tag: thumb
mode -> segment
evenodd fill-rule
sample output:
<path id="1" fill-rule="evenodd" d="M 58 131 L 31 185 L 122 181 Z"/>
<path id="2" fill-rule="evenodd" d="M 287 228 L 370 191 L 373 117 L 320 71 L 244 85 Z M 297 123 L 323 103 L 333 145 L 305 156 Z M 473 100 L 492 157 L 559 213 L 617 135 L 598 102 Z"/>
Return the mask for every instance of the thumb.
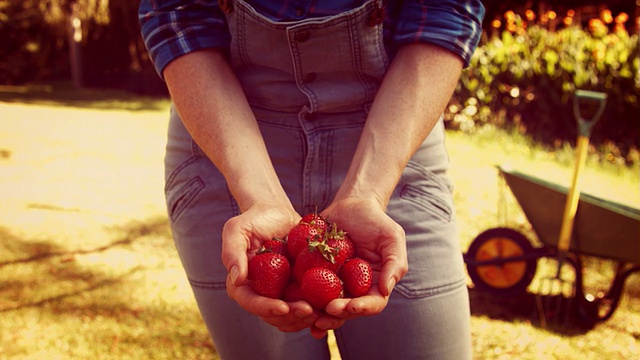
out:
<path id="1" fill-rule="evenodd" d="M 244 283 L 248 275 L 248 259 L 247 255 L 248 247 L 248 240 L 239 232 L 232 230 L 230 226 L 227 226 L 231 220 L 225 224 L 223 228 L 222 237 L 222 248 L 221 252 L 222 262 L 229 274 L 229 277 L 233 285 L 238 285 Z"/>
<path id="2" fill-rule="evenodd" d="M 389 296 L 398 282 L 399 282 L 406 273 L 408 269 L 406 264 L 403 265 L 394 260 L 385 263 L 381 271 L 378 285 L 380 293 L 384 296 Z"/>
<path id="3" fill-rule="evenodd" d="M 398 241 L 392 242 L 392 245 L 385 250 L 389 251 L 383 256 L 383 264 L 380 275 L 379 284 L 379 290 L 383 296 L 389 296 L 396 285 L 405 275 L 408 270 L 408 260 L 404 236 L 404 232 L 402 235 L 397 237 L 403 241 Z"/>

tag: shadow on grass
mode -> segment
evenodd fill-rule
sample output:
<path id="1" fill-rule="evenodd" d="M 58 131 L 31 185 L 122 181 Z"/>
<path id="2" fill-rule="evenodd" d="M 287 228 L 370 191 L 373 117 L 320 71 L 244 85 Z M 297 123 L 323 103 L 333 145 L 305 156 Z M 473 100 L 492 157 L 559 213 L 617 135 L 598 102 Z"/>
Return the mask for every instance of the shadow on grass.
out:
<path id="1" fill-rule="evenodd" d="M 15 253 L 16 258 L 7 260 L 0 260 L 0 270 L 4 267 L 9 265 L 36 262 L 52 258 L 61 258 L 61 262 L 71 261 L 74 256 L 81 255 L 104 252 L 115 247 L 129 245 L 144 236 L 163 233 L 167 233 L 168 229 L 168 221 L 163 218 L 150 220 L 148 223 L 140 223 L 130 224 L 123 227 L 114 229 L 124 234 L 121 237 L 109 243 L 91 248 L 70 250 L 65 249 L 51 242 L 39 240 L 28 239 L 22 239 L 12 233 L 6 228 L 0 227 L 0 244 L 7 249 L 9 253 Z"/>
<path id="2" fill-rule="evenodd" d="M 557 296 L 539 296 L 530 292 L 513 296 L 501 296 L 470 288 L 469 290 L 471 306 L 471 312 L 473 316 L 485 316 L 491 319 L 509 322 L 513 321 L 524 322 L 541 329 L 568 336 L 576 336 L 583 335 L 591 330 L 594 324 L 588 324 L 580 321 L 576 311 L 576 300 Z M 543 304 L 547 315 L 544 319 L 540 315 L 539 306 Z"/>
<path id="3" fill-rule="evenodd" d="M 126 359 L 163 357 L 216 358 L 214 347 L 194 305 L 173 295 L 183 293 L 179 280 L 182 275 L 173 245 L 167 218 L 161 217 L 110 228 L 114 240 L 104 244 L 93 244 L 82 249 L 68 249 L 51 240 L 24 238 L 0 226 L 0 316 L 3 320 L 2 342 L 18 341 L 25 324 L 30 324 L 30 331 L 55 340 L 56 344 L 72 343 L 80 351 L 93 353 L 92 358 L 101 357 L 106 353 L 113 358 Z M 11 350 L 17 354 L 39 350 L 29 346 L 21 348 L 16 344 Z M 46 350 L 54 359 L 62 349 Z M 121 262 L 123 257 L 132 261 Z M 79 344 L 86 344 L 86 348 L 81 348 Z M 39 321 L 33 323 L 34 315 Z"/>
<path id="4" fill-rule="evenodd" d="M 0 86 L 0 102 L 18 103 L 39 105 L 72 107 L 111 110 L 147 111 L 162 110 L 168 108 L 169 100 L 165 97 L 157 97 L 141 96 L 120 90 L 91 88 L 77 89 L 70 84 L 64 83 L 17 86 Z"/>
<path id="5" fill-rule="evenodd" d="M 67 249 L 51 241 L 31 239 L 24 239 L 12 233 L 7 228 L 0 228 L 0 247 L 5 249 L 0 259 L 0 293 L 4 293 L 5 304 L 0 303 L 0 313 L 27 307 L 39 307 L 49 303 L 118 284 L 138 271 L 142 270 L 142 266 L 136 266 L 116 276 L 82 266 L 75 261 L 77 256 L 101 254 L 114 249 L 130 246 L 147 235 L 168 235 L 168 223 L 166 219 L 161 218 L 142 223 L 129 224 L 117 229 L 119 237 L 109 243 L 84 249 Z"/>

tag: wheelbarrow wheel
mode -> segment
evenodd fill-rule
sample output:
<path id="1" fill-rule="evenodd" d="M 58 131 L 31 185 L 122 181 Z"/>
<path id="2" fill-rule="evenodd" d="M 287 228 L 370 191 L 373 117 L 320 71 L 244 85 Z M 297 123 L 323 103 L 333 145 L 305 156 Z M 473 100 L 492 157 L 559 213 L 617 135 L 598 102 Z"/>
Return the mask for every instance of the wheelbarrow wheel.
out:
<path id="1" fill-rule="evenodd" d="M 483 232 L 473 240 L 466 255 L 467 260 L 467 271 L 477 290 L 488 291 L 502 295 L 513 295 L 525 292 L 534 277 L 537 266 L 537 258 L 533 257 L 529 259 L 513 261 L 502 261 L 511 257 L 522 256 L 533 251 L 533 247 L 528 239 L 518 231 L 508 228 L 493 228 Z M 471 265 L 470 262 L 482 262 L 494 262 L 487 265 Z"/>

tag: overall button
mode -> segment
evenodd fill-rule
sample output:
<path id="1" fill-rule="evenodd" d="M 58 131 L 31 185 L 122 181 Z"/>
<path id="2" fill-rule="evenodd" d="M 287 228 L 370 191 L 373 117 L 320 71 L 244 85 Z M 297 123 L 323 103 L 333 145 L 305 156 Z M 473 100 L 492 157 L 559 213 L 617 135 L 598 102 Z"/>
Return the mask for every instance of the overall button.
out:
<path id="1" fill-rule="evenodd" d="M 308 83 L 313 82 L 316 78 L 316 73 L 312 72 L 310 72 L 303 77 L 303 81 L 304 83 Z"/>
<path id="2" fill-rule="evenodd" d="M 303 42 L 307 41 L 310 37 L 310 32 L 305 30 L 303 30 L 298 32 L 294 35 L 294 39 L 298 42 Z"/>

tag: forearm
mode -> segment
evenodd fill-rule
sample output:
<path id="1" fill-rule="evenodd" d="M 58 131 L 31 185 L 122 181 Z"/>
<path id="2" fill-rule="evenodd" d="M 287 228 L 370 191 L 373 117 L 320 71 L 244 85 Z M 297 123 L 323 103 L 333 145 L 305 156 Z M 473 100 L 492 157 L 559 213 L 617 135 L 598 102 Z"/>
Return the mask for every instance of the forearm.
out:
<path id="1" fill-rule="evenodd" d="M 450 98 L 457 83 L 463 64 L 459 57 L 448 51 L 433 45 L 415 44 L 401 48 L 383 81 L 372 107 L 362 134 L 355 154 L 345 179 L 336 196 L 336 200 L 352 197 L 364 197 L 373 198 L 385 207 L 408 161 L 433 128 Z"/>
<path id="2" fill-rule="evenodd" d="M 166 67 L 164 74 L 172 99 L 183 122 L 194 139 L 225 177 L 232 193 L 243 211 L 256 202 L 288 201 L 285 193 L 281 186 L 269 157 L 255 118 L 238 81 L 223 55 L 216 50 L 195 51 L 176 59 Z"/>

